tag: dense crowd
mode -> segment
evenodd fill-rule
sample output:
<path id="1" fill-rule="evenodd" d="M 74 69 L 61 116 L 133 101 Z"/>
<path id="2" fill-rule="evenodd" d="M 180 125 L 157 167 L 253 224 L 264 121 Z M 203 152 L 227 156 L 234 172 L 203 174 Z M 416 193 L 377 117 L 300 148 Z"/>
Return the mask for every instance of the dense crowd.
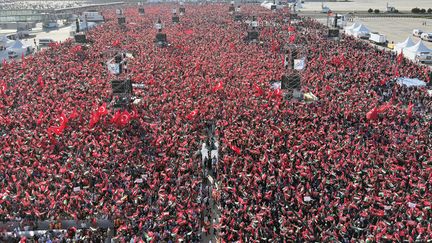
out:
<path id="1" fill-rule="evenodd" d="M 104 11 L 107 23 L 86 33 L 92 44 L 88 47 L 76 47 L 72 40 L 53 46 L 21 62 L 15 62 L 1 67 L 0 100 L 0 220 L 44 220 L 109 218 L 115 220 L 117 239 L 170 240 L 199 241 L 204 206 L 199 197 L 202 186 L 201 160 L 197 152 L 206 138 L 205 131 L 208 121 L 216 124 L 215 134 L 220 142 L 217 178 L 221 191 L 213 194 L 221 209 L 220 223 L 215 226 L 218 236 L 226 242 L 293 241 L 299 239 L 306 241 L 411 240 L 427 241 L 432 239 L 431 218 L 431 172 L 430 123 L 431 99 L 424 88 L 406 88 L 396 85 L 392 79 L 398 76 L 416 77 L 429 81 L 427 69 L 350 37 L 337 41 L 325 39 L 326 28 L 307 18 L 289 29 L 288 13 L 276 14 L 256 6 L 244 6 L 241 13 L 247 16 L 257 15 L 259 23 L 266 23 L 260 30 L 260 44 L 248 44 L 243 40 L 249 26 L 235 21 L 228 13 L 228 5 L 213 5 L 188 6 L 178 25 L 170 23 L 172 5 L 147 6 L 145 16 L 139 16 L 136 8 L 125 9 L 126 29 L 119 28 L 113 10 Z M 134 53 L 134 57 L 128 63 L 128 73 L 121 76 L 145 85 L 145 90 L 133 90 L 143 101 L 126 112 L 112 109 L 110 80 L 114 78 L 102 64 L 113 49 Z M 307 68 L 301 72 L 303 91 L 315 94 L 320 101 L 308 103 L 283 99 L 280 90 L 270 90 L 269 80 L 278 80 L 286 72 L 282 60 L 285 44 L 290 42 L 296 44 L 300 54 L 307 58 Z M 153 26 L 159 16 L 171 46 L 160 48 L 153 43 L 156 31 Z M 375 116 L 366 118 L 371 110 L 375 111 Z"/>

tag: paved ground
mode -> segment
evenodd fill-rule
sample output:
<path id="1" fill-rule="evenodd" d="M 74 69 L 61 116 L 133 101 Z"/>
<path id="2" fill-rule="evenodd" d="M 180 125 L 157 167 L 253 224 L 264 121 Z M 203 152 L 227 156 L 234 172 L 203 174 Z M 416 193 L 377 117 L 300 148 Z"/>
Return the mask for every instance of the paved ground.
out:
<path id="1" fill-rule="evenodd" d="M 432 20 L 428 20 L 415 18 L 355 18 L 353 22 L 348 22 L 347 25 L 350 26 L 355 22 L 364 24 L 370 31 L 377 32 L 384 34 L 390 42 L 398 43 L 404 41 L 410 35 L 415 43 L 420 40 L 420 38 L 412 36 L 412 29 L 421 29 L 427 32 L 432 32 Z M 428 42 L 424 41 L 425 45 L 432 49 L 432 42 Z M 318 19 L 321 23 L 326 24 L 327 19 Z M 426 26 L 421 26 L 424 21 L 428 22 Z"/>
<path id="2" fill-rule="evenodd" d="M 387 1 L 391 7 L 392 6 L 401 11 L 409 11 L 413 8 L 417 7 L 422 8 L 432 8 L 432 0 L 354 0 L 349 2 L 325 2 L 324 0 L 324 5 L 329 7 L 332 11 L 366 11 L 370 8 L 374 9 L 378 9 L 385 12 Z M 303 4 L 303 10 L 308 11 L 320 11 L 322 2 L 309 2 L 305 1 L 307 2 Z"/>

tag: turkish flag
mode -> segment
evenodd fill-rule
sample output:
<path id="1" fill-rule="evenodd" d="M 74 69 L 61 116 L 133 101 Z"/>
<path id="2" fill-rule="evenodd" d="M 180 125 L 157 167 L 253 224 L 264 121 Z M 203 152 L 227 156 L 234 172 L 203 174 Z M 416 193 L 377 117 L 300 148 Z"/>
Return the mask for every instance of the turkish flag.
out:
<path id="1" fill-rule="evenodd" d="M 121 112 L 118 110 L 111 119 L 110 122 L 114 124 L 118 124 L 119 118 L 120 120 Z"/>
<path id="2" fill-rule="evenodd" d="M 119 40 L 115 40 L 112 44 L 113 47 L 116 47 L 120 46 L 120 41 Z"/>
<path id="3" fill-rule="evenodd" d="M 366 114 L 366 118 L 369 120 L 374 120 L 378 118 L 378 112 L 376 107 L 375 107 Z"/>
<path id="4" fill-rule="evenodd" d="M 257 96 L 261 96 L 265 93 L 264 92 L 261 88 L 261 87 L 256 84 L 253 84 L 253 87 L 255 91 Z"/>
<path id="5" fill-rule="evenodd" d="M 98 115 L 101 116 L 106 115 L 108 114 L 107 107 L 106 109 L 107 104 L 106 103 L 102 103 L 104 104 L 98 108 Z"/>
<path id="6" fill-rule="evenodd" d="M 69 118 L 72 119 L 74 119 L 78 117 L 79 115 L 76 109 L 75 107 Z"/>
<path id="7" fill-rule="evenodd" d="M 294 43 L 296 39 L 296 35 L 295 34 L 291 34 L 293 35 L 290 35 L 289 39 L 289 43 Z"/>
<path id="8" fill-rule="evenodd" d="M 119 123 L 124 126 L 128 124 L 131 118 L 131 117 L 128 111 L 124 110 L 126 111 L 123 111 L 120 117 Z"/>
<path id="9" fill-rule="evenodd" d="M 42 75 L 39 75 L 37 81 L 40 87 L 43 88 L 44 87 L 44 83 L 43 80 Z"/>
<path id="10" fill-rule="evenodd" d="M 412 109 L 413 111 L 414 104 L 413 104 L 410 102 L 409 106 L 408 104 L 407 113 L 408 117 L 411 118 L 413 114 Z"/>
<path id="11" fill-rule="evenodd" d="M 5 83 L 2 83 L 0 86 L 0 93 L 3 95 L 6 91 L 7 88 Z"/>
<path id="12" fill-rule="evenodd" d="M 241 153 L 241 149 L 234 145 L 230 145 L 230 148 L 238 155 L 242 154 Z"/>
<path id="13" fill-rule="evenodd" d="M 398 54 L 397 59 L 397 63 L 400 64 L 403 62 L 403 57 L 404 59 L 403 54 L 403 50 L 400 50 L 402 51 Z"/>
<path id="14" fill-rule="evenodd" d="M 198 113 L 198 109 L 193 110 L 190 114 L 189 113 L 186 117 L 187 120 L 191 120 L 195 118 L 195 117 Z"/>
<path id="15" fill-rule="evenodd" d="M 37 125 L 41 125 L 42 123 L 42 121 L 44 113 L 41 111 L 38 117 L 37 121 Z"/>
<path id="16" fill-rule="evenodd" d="M 194 33 L 195 32 L 191 29 L 188 29 L 184 31 L 185 34 L 190 35 Z"/>
<path id="17" fill-rule="evenodd" d="M 96 112 L 94 113 L 93 113 L 90 119 L 89 127 L 92 128 L 97 124 L 100 118 L 98 113 Z"/>
<path id="18" fill-rule="evenodd" d="M 220 81 L 217 85 L 212 88 L 212 92 L 216 92 L 223 89 L 223 83 L 221 82 Z"/>
<path id="19" fill-rule="evenodd" d="M 66 126 L 68 121 L 68 120 L 65 114 L 62 112 L 62 115 L 61 113 L 59 120 L 60 118 L 60 128 L 61 126 L 63 130 Z"/>

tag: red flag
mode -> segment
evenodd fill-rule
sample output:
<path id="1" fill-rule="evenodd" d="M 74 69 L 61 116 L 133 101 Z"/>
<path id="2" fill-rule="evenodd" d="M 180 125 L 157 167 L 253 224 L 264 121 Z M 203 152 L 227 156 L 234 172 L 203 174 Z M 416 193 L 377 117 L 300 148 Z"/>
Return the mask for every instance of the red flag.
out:
<path id="1" fill-rule="evenodd" d="M 22 54 L 21 58 L 24 63 L 25 60 L 25 56 L 23 51 Z"/>
<path id="2" fill-rule="evenodd" d="M 123 111 L 120 117 L 119 123 L 124 126 L 128 124 L 130 120 L 131 117 L 128 111 L 124 110 L 126 111 Z"/>
<path id="3" fill-rule="evenodd" d="M 390 103 L 386 103 L 382 105 L 377 109 L 378 114 L 379 113 L 382 113 L 389 109 L 390 107 L 391 109 L 391 105 Z"/>
<path id="4" fill-rule="evenodd" d="M 187 120 L 191 120 L 195 118 L 195 117 L 198 113 L 198 109 L 193 110 L 190 114 L 189 113 L 186 117 Z"/>
<path id="5" fill-rule="evenodd" d="M 116 47 L 120 46 L 120 41 L 119 40 L 115 40 L 112 44 L 113 47 Z"/>
<path id="6" fill-rule="evenodd" d="M 59 120 L 60 118 L 60 126 L 62 129 L 66 128 L 66 127 L 68 120 L 65 114 L 62 112 L 62 115 L 61 113 Z"/>
<path id="7" fill-rule="evenodd" d="M 89 127 L 92 128 L 97 124 L 100 118 L 98 113 L 96 112 L 94 113 L 93 113 L 90 120 Z"/>
<path id="8" fill-rule="evenodd" d="M 261 86 L 260 88 L 257 84 L 253 84 L 253 87 L 257 95 L 257 96 L 261 96 L 265 93 L 264 92 L 261 88 Z"/>
<path id="9" fill-rule="evenodd" d="M 121 114 L 122 113 L 118 110 L 114 115 L 110 121 L 111 123 L 116 124 L 117 124 L 120 118 Z"/>
<path id="10" fill-rule="evenodd" d="M 402 51 L 398 54 L 397 59 L 397 63 L 400 64 L 402 63 L 404 57 L 403 56 L 403 50 L 400 50 Z"/>
<path id="11" fill-rule="evenodd" d="M 188 29 L 184 31 L 185 34 L 190 35 L 194 33 L 195 32 L 191 29 Z"/>
<path id="12" fill-rule="evenodd" d="M 38 117 L 37 121 L 37 125 L 41 125 L 44 113 L 41 111 Z"/>
<path id="13" fill-rule="evenodd" d="M 289 26 L 288 29 L 289 32 L 291 32 L 295 31 L 295 27 L 293 26 Z"/>
<path id="14" fill-rule="evenodd" d="M 139 115 L 136 109 L 134 108 L 133 108 L 130 114 L 130 115 L 132 119 L 136 119 L 139 118 Z"/>
<path id="15" fill-rule="evenodd" d="M 291 34 L 293 35 L 290 35 L 289 39 L 289 43 L 294 43 L 296 39 L 296 35 L 295 34 Z"/>
<path id="16" fill-rule="evenodd" d="M 48 128 L 48 132 L 49 134 L 56 133 L 54 134 L 60 135 L 63 131 L 64 130 L 60 127 L 57 127 L 53 126 Z"/>
<path id="17" fill-rule="evenodd" d="M 407 109 L 407 114 L 409 118 L 411 118 L 413 114 L 412 112 L 414 105 L 410 102 Z"/>
<path id="18" fill-rule="evenodd" d="M 71 119 L 75 119 L 75 118 L 79 117 L 79 115 L 75 107 L 69 118 Z"/>
<path id="19" fill-rule="evenodd" d="M 366 118 L 369 120 L 374 120 L 378 118 L 378 115 L 377 108 L 375 107 L 366 114 Z"/>
<path id="20" fill-rule="evenodd" d="M 107 107 L 106 109 L 107 104 L 105 103 L 104 102 L 102 106 L 98 108 L 98 115 L 101 116 L 106 115 L 108 114 Z"/>
<path id="21" fill-rule="evenodd" d="M 5 83 L 2 83 L 0 86 L 0 92 L 2 95 L 5 94 L 7 88 Z"/>
<path id="22" fill-rule="evenodd" d="M 37 81 L 41 88 L 43 88 L 44 84 L 43 80 L 42 75 L 39 75 Z"/>
<path id="23" fill-rule="evenodd" d="M 242 154 L 241 153 L 241 149 L 237 147 L 234 145 L 230 145 L 230 148 L 238 155 Z"/>
<path id="24" fill-rule="evenodd" d="M 282 93 L 281 88 L 280 90 L 279 88 L 275 90 L 274 95 L 279 98 L 282 97 Z"/>
<path id="25" fill-rule="evenodd" d="M 216 92 L 223 89 L 223 83 L 221 82 L 220 81 L 217 85 L 212 88 L 212 92 Z"/>

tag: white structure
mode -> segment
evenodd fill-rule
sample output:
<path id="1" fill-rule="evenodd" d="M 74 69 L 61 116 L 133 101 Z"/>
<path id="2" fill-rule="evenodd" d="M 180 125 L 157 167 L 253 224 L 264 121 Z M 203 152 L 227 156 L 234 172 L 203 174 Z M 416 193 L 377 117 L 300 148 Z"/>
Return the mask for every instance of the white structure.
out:
<path id="1" fill-rule="evenodd" d="M 354 37 L 361 38 L 369 38 L 370 36 L 370 32 L 368 28 L 365 25 L 361 24 L 358 27 L 352 30 L 352 34 Z"/>
<path id="2" fill-rule="evenodd" d="M 23 43 L 19 40 L 15 40 L 12 45 L 7 48 L 6 50 L 10 52 L 11 51 L 15 52 L 19 57 L 23 54 L 26 55 L 30 54 L 33 50 L 33 47 L 29 45 L 27 45 Z"/>
<path id="3" fill-rule="evenodd" d="M 394 46 L 394 51 L 397 53 L 401 53 L 399 52 L 403 51 L 403 49 L 411 47 L 415 45 L 416 44 L 412 41 L 411 37 L 408 37 L 404 42 L 398 43 Z"/>
<path id="4" fill-rule="evenodd" d="M 432 63 L 432 50 L 425 46 L 421 40 L 417 43 L 417 44 L 411 47 L 403 49 L 403 55 L 407 58 L 414 61 Z"/>
<path id="5" fill-rule="evenodd" d="M 354 24 L 348 27 L 345 27 L 344 30 L 347 35 L 353 35 L 353 30 L 360 26 L 360 24 L 358 23 L 354 23 Z"/>

